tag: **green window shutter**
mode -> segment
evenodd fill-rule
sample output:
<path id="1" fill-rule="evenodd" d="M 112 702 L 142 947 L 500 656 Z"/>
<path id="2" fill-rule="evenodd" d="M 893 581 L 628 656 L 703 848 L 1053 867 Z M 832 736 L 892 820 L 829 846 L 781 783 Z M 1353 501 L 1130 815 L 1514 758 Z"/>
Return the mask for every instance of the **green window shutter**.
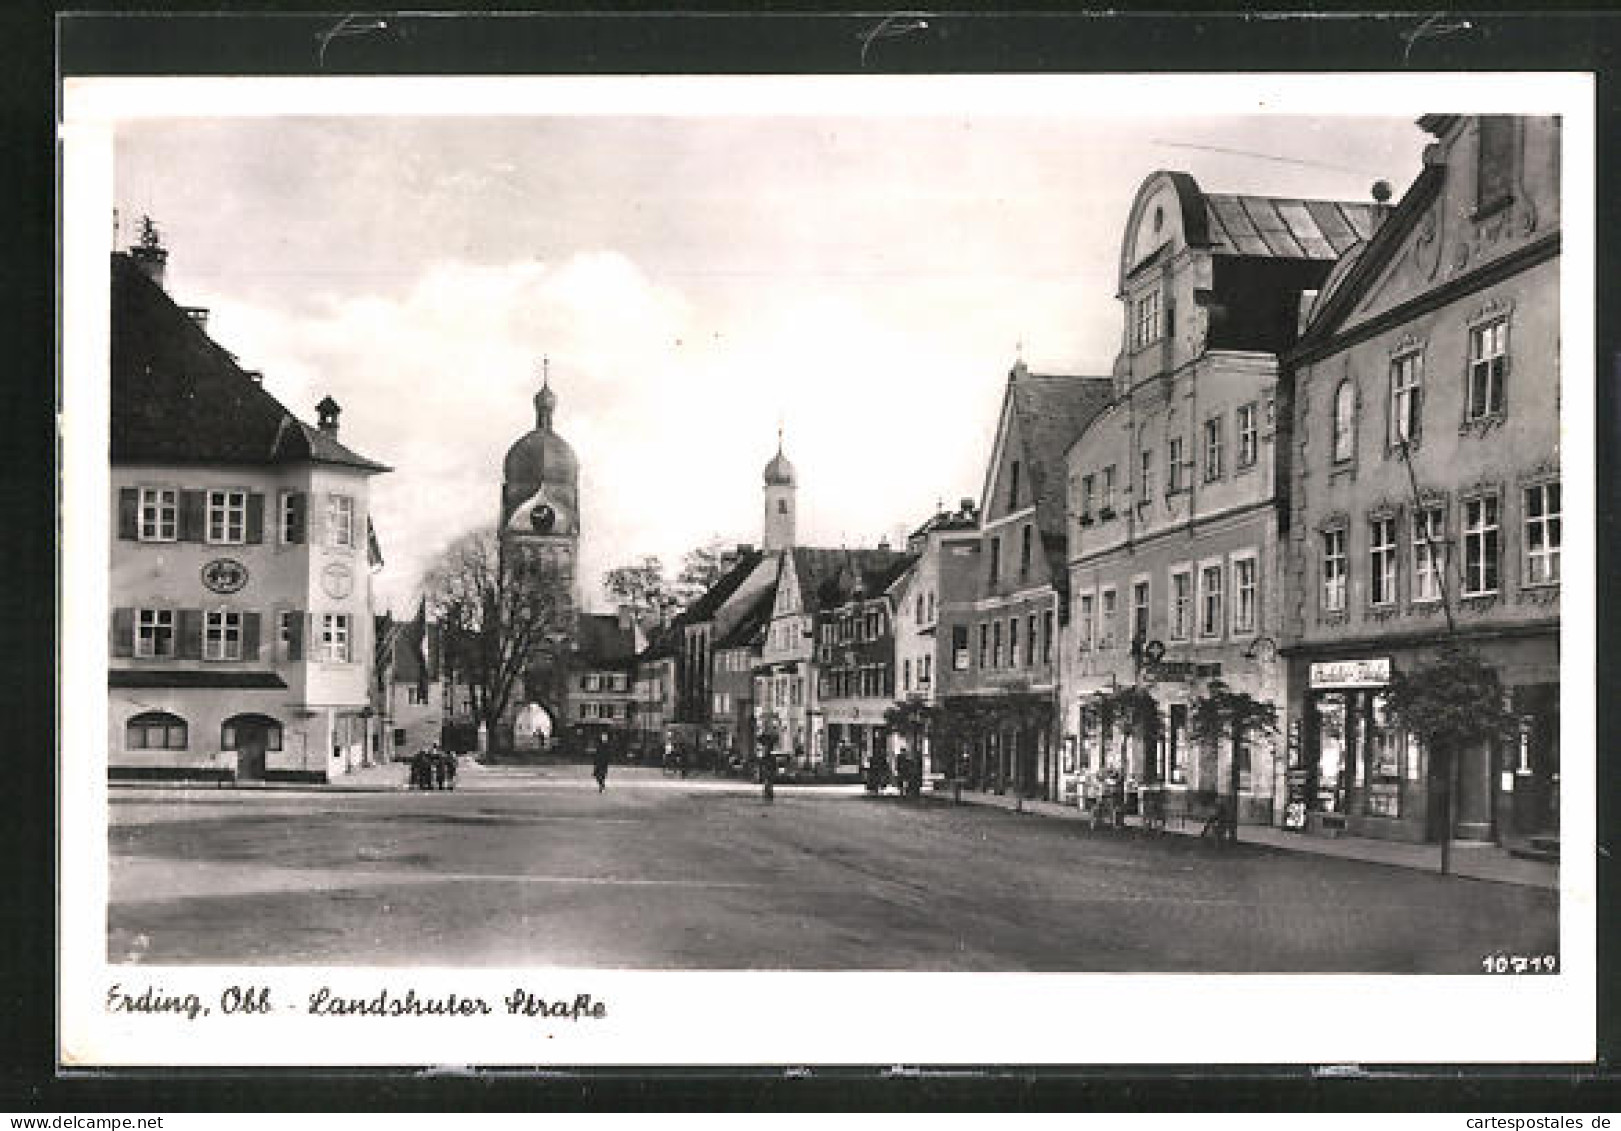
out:
<path id="1" fill-rule="evenodd" d="M 305 633 L 305 614 L 298 610 L 291 610 L 284 614 L 288 619 L 289 635 L 286 658 L 290 661 L 300 661 L 303 657 L 303 653 Z"/>
<path id="2" fill-rule="evenodd" d="M 205 511 L 206 493 L 202 491 L 184 490 L 180 493 L 180 502 L 178 538 L 183 541 L 200 542 L 204 540 L 205 526 Z"/>
<path id="3" fill-rule="evenodd" d="M 114 657 L 129 657 L 133 656 L 134 608 L 118 608 L 113 610 L 111 629 L 111 652 Z"/>
<path id="4" fill-rule="evenodd" d="M 138 536 L 138 520 L 139 492 L 137 488 L 122 488 L 119 493 L 118 516 L 118 538 L 126 540 L 136 540 Z"/>
<path id="5" fill-rule="evenodd" d="M 247 495 L 245 539 L 248 544 L 259 544 L 263 542 L 264 513 L 264 497 L 262 493 L 254 492 Z"/>
<path id="6" fill-rule="evenodd" d="M 261 615 L 256 612 L 243 613 L 242 645 L 243 660 L 255 660 L 259 659 Z"/>
<path id="7" fill-rule="evenodd" d="M 194 609 L 183 609 L 178 612 L 177 645 L 177 659 L 199 659 L 202 655 L 203 616 L 202 610 Z"/>

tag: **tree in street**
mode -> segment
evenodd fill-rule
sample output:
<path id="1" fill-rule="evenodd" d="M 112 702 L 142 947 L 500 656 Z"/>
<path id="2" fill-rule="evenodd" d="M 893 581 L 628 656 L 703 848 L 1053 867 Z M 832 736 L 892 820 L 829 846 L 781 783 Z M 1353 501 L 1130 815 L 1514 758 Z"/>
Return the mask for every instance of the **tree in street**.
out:
<path id="1" fill-rule="evenodd" d="M 1252 739 L 1262 734 L 1277 733 L 1277 710 L 1275 705 L 1235 690 L 1221 680 L 1213 680 L 1203 695 L 1194 700 L 1190 716 L 1190 732 L 1199 741 L 1217 745 L 1225 738 L 1230 742 L 1228 795 L 1226 801 L 1226 810 L 1217 826 L 1218 840 L 1223 839 L 1236 843 L 1238 838 L 1240 783 L 1240 751 L 1247 748 Z"/>
<path id="2" fill-rule="evenodd" d="M 496 533 L 480 529 L 455 540 L 426 573 L 422 587 L 430 616 L 441 625 L 446 679 L 462 681 L 470 689 L 474 717 L 485 726 L 492 743 L 496 742 L 497 726 L 516 693 L 543 694 L 554 689 L 523 684 L 534 677 L 540 661 L 546 661 L 555 678 L 561 675 L 563 645 L 572 634 L 572 604 L 567 598 L 567 579 L 555 564 L 539 556 L 504 563 Z"/>
<path id="3" fill-rule="evenodd" d="M 1396 724 L 1419 738 L 1441 772 L 1435 776 L 1444 784 L 1444 824 L 1441 842 L 1441 872 L 1451 871 L 1451 843 L 1455 822 L 1455 804 L 1460 756 L 1466 749 L 1514 734 L 1517 723 L 1505 700 L 1505 693 L 1496 671 L 1468 647 L 1449 640 L 1440 647 L 1434 661 L 1408 672 L 1394 671 L 1388 691 L 1389 710 Z"/>

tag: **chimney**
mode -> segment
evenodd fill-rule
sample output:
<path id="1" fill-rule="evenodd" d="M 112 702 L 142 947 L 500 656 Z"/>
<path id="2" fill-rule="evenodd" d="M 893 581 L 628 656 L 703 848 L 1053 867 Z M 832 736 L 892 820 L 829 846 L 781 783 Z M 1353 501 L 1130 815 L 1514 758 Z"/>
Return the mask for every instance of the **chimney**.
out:
<path id="1" fill-rule="evenodd" d="M 318 415 L 318 425 L 321 431 L 335 438 L 339 429 L 338 418 L 341 412 L 341 408 L 330 396 L 326 396 L 316 407 Z"/>
<path id="2" fill-rule="evenodd" d="M 143 216 L 140 225 L 138 241 L 129 251 L 130 258 L 158 287 L 164 288 L 168 250 L 163 246 L 157 226 L 149 216 Z"/>

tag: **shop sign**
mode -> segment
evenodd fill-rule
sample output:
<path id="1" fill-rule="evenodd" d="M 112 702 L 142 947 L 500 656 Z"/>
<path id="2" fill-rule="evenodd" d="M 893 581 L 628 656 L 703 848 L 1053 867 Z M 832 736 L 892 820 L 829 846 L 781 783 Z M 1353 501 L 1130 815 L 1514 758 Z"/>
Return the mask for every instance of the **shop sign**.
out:
<path id="1" fill-rule="evenodd" d="M 1184 661 L 1163 661 L 1147 666 L 1145 673 L 1151 681 L 1189 682 L 1195 679 L 1206 678 L 1220 678 L 1222 666 L 1218 663 L 1199 663 Z"/>
<path id="2" fill-rule="evenodd" d="M 1384 686 L 1389 683 L 1391 671 L 1391 661 L 1389 657 L 1382 658 L 1338 661 L 1315 663 L 1310 664 L 1310 685 L 1313 689 L 1324 688 L 1351 688 Z"/>

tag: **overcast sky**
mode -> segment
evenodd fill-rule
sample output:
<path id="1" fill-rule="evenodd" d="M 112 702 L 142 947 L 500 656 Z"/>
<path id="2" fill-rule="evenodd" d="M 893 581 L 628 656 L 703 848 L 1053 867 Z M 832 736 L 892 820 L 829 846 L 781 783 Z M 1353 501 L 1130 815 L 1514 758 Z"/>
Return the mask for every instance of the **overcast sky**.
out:
<path id="1" fill-rule="evenodd" d="M 1119 344 L 1121 316 L 1114 294 L 1121 233 L 1135 189 L 1155 169 L 1187 170 L 1205 190 L 1365 201 L 1376 178 L 1402 192 L 1418 171 L 1425 135 L 1408 118 L 1089 120 L 1085 117 L 387 118 L 184 119 L 124 123 L 117 134 L 115 193 L 127 246 L 141 213 L 157 220 L 170 250 L 169 289 L 178 303 L 211 308 L 210 333 L 304 420 L 326 393 L 343 405 L 342 439 L 397 470 L 373 481 L 373 515 L 388 564 L 378 580 L 379 609 L 411 610 L 423 567 L 458 533 L 495 521 L 503 453 L 531 425 L 542 354 L 550 357 L 559 429 L 582 463 L 582 596 L 601 606 L 600 573 L 647 553 L 671 565 L 706 538 L 759 542 L 761 468 L 774 452 L 779 419 L 798 475 L 801 543 L 870 545 L 924 520 L 938 501 L 978 495 L 1004 382 L 1019 346 L 1034 371 L 1108 375 Z"/>

